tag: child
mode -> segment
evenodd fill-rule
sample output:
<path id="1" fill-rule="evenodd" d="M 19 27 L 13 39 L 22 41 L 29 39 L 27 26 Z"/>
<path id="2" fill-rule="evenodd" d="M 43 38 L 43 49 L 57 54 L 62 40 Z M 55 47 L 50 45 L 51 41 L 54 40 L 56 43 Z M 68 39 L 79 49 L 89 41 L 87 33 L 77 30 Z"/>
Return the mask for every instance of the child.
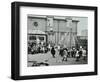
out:
<path id="1" fill-rule="evenodd" d="M 79 55 L 79 50 L 77 48 L 76 55 L 76 61 L 79 61 L 80 56 Z"/>
<path id="2" fill-rule="evenodd" d="M 67 61 L 67 57 L 68 53 L 67 50 L 64 50 L 63 53 L 64 53 L 62 61 Z"/>
<path id="3" fill-rule="evenodd" d="M 82 50 L 83 54 L 82 52 L 83 60 L 86 60 L 86 50 L 84 49 Z"/>
<path id="4" fill-rule="evenodd" d="M 54 59 L 55 57 L 55 51 L 54 47 L 52 47 L 51 52 L 51 53 L 53 57 Z"/>

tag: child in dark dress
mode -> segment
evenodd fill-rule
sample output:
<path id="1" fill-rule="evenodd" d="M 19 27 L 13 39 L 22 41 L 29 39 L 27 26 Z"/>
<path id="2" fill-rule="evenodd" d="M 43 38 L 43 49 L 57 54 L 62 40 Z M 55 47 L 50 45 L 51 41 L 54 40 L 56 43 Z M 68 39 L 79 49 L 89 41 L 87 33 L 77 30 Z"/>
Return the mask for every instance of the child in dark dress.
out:
<path id="1" fill-rule="evenodd" d="M 54 47 L 52 47 L 51 52 L 51 53 L 53 57 L 54 59 L 55 57 L 55 51 Z"/>

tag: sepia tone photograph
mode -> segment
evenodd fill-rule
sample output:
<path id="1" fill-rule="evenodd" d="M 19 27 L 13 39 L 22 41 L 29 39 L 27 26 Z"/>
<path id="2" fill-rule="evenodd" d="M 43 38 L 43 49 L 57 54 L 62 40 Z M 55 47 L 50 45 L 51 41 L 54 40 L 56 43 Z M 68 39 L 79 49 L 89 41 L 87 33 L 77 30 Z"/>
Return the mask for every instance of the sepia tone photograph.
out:
<path id="1" fill-rule="evenodd" d="M 81 65 L 88 64 L 88 17 L 83 17 L 69 16 L 65 16 L 41 15 L 28 14 L 27 17 L 27 67 L 31 67 L 48 66 L 52 66 L 69 65 Z"/>

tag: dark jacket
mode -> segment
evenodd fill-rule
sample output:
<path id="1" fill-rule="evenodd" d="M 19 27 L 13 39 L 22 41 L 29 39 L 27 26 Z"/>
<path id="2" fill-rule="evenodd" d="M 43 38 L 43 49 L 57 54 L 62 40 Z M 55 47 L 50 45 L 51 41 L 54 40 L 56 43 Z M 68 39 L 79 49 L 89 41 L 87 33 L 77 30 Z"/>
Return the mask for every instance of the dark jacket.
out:
<path id="1" fill-rule="evenodd" d="M 53 47 L 51 50 L 51 54 L 55 55 L 55 49 Z"/>

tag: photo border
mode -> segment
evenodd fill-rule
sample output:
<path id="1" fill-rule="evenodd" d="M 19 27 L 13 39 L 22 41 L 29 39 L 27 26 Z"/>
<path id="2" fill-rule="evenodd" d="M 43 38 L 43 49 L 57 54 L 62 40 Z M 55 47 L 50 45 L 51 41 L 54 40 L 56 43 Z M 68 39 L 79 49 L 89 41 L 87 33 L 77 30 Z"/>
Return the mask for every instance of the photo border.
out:
<path id="1" fill-rule="evenodd" d="M 97 69 L 98 71 L 97 66 L 98 68 L 97 63 L 98 60 L 97 59 L 98 48 L 97 48 L 98 43 L 97 39 L 98 41 L 97 30 L 98 30 L 97 27 L 98 22 L 97 19 L 97 7 L 93 6 L 88 6 L 72 5 L 65 5 L 57 4 L 39 3 L 23 2 L 12 2 L 11 7 L 11 78 L 15 80 L 19 80 L 32 79 L 50 78 L 66 77 L 81 76 L 96 75 L 97 75 Z M 95 53 L 94 60 L 94 72 L 85 72 L 69 73 L 53 74 L 37 75 L 24 76 L 20 76 L 20 8 L 21 6 L 32 7 L 38 7 L 51 8 L 70 9 L 88 10 L 93 10 L 94 12 L 94 55 Z"/>

